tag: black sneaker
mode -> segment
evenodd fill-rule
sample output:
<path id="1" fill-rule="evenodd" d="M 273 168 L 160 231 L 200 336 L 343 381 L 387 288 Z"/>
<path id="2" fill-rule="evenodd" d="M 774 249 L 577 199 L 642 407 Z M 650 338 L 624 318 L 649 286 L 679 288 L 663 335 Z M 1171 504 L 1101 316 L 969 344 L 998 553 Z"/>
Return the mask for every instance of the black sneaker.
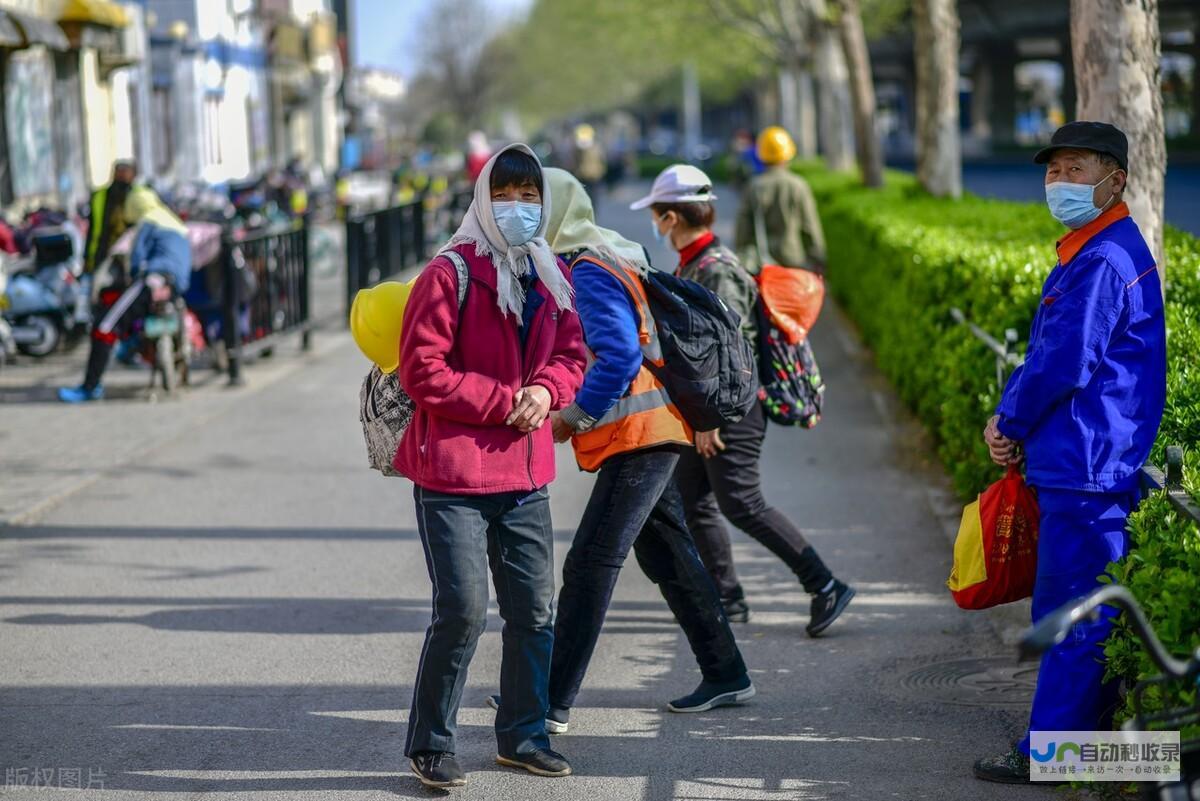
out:
<path id="1" fill-rule="evenodd" d="M 810 621 L 806 628 L 809 637 L 817 637 L 824 631 L 840 616 L 856 593 L 853 588 L 840 581 L 835 579 L 833 587 L 826 592 L 814 595 L 812 600 Z"/>
<path id="2" fill-rule="evenodd" d="M 722 601 L 723 606 L 727 619 L 732 623 L 748 623 L 750 616 L 750 611 L 748 605 L 744 599 L 731 599 Z"/>
<path id="3" fill-rule="evenodd" d="M 1014 745 L 1010 751 L 1002 755 L 978 760 L 974 765 L 973 771 L 976 778 L 985 781 L 1009 784 L 1026 784 L 1031 783 L 1030 772 L 1030 759 Z"/>
<path id="4" fill-rule="evenodd" d="M 510 757 L 497 754 L 496 761 L 499 765 L 525 770 L 535 775 L 549 777 L 563 777 L 571 775 L 572 771 L 570 764 L 561 754 L 549 749 L 543 749 Z"/>
<path id="5" fill-rule="evenodd" d="M 545 722 L 546 731 L 551 734 L 563 734 L 568 732 L 570 709 L 551 706 L 548 710 Z M 488 706 L 494 710 L 499 710 L 501 696 L 498 694 L 488 695 L 487 702 Z"/>
<path id="6" fill-rule="evenodd" d="M 423 785 L 435 788 L 444 788 L 462 786 L 466 784 L 466 777 L 453 754 L 444 752 L 421 752 L 413 755 L 410 760 L 410 764 L 412 771 L 419 779 Z"/>
<path id="7" fill-rule="evenodd" d="M 737 704 L 754 697 L 756 690 L 747 674 L 735 681 L 723 683 L 711 683 L 703 680 L 692 693 L 668 703 L 668 711 L 682 713 L 704 712 L 716 707 Z"/>

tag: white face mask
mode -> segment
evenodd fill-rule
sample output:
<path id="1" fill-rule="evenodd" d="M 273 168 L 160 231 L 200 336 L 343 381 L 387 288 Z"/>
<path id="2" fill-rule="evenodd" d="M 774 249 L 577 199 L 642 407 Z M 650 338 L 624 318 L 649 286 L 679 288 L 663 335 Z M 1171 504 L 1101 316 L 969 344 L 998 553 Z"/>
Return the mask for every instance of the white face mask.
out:
<path id="1" fill-rule="evenodd" d="M 1096 219 L 1109 205 L 1116 196 L 1114 192 L 1103 207 L 1096 207 L 1093 200 L 1095 188 L 1107 181 L 1118 170 L 1114 170 L 1094 185 L 1090 185 L 1059 181 L 1047 184 L 1045 188 L 1047 201 L 1051 214 L 1062 224 L 1072 229 L 1077 229 Z"/>
<path id="2" fill-rule="evenodd" d="M 525 244 L 533 238 L 541 224 L 542 208 L 541 204 L 516 201 L 493 201 L 492 208 L 495 222 L 510 246 L 515 247 Z"/>

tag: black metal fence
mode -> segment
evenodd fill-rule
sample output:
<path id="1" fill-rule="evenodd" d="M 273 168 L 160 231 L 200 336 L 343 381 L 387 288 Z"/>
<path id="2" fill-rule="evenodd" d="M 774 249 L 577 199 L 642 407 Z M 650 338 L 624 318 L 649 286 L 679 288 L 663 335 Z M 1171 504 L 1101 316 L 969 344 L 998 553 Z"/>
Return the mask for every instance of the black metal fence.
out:
<path id="1" fill-rule="evenodd" d="M 312 324 L 310 309 L 310 278 L 307 223 L 298 221 L 291 229 L 255 234 L 239 239 L 226 239 L 223 244 L 222 332 L 228 363 L 227 371 L 231 385 L 240 383 L 241 362 L 246 356 L 271 350 L 281 334 L 300 332 L 302 348 L 309 349 Z"/>
<path id="2" fill-rule="evenodd" d="M 427 255 L 426 221 L 424 204 L 419 201 L 364 214 L 351 216 L 346 222 L 346 309 L 347 317 L 355 295 L 360 289 L 367 288 L 397 275 L 407 268 L 423 261 Z"/>

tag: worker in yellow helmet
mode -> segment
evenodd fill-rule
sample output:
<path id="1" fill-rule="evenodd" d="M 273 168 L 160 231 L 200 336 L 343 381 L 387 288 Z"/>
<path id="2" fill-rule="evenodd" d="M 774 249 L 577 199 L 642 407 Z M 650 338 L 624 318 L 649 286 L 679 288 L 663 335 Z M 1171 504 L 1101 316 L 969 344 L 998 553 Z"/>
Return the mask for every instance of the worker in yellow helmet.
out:
<path id="1" fill-rule="evenodd" d="M 392 373 L 398 368 L 402 320 L 407 301 L 412 288 L 412 281 L 402 282 L 388 281 L 358 292 L 353 301 L 350 314 L 350 327 L 353 338 L 362 353 L 385 373 Z"/>
<path id="2" fill-rule="evenodd" d="M 742 264 L 755 274 L 763 263 L 768 263 L 823 272 L 826 255 L 824 237 L 814 196 L 806 181 L 789 168 L 796 154 L 796 146 L 788 132 L 780 126 L 770 126 L 758 135 L 756 149 L 758 158 L 765 165 L 765 171 L 752 179 L 744 194 L 736 225 L 735 247 L 743 257 Z"/>

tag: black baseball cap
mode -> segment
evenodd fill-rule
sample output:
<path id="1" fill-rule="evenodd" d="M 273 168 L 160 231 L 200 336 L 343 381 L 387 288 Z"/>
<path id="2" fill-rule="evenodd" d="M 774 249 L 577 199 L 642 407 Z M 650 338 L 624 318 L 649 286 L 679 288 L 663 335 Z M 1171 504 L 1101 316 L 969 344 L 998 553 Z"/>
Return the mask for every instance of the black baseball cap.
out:
<path id="1" fill-rule="evenodd" d="M 1035 163 L 1044 164 L 1049 161 L 1054 151 L 1064 148 L 1075 148 L 1089 150 L 1113 157 L 1118 163 L 1122 170 L 1127 170 L 1128 141 L 1126 135 L 1119 129 L 1108 123 L 1085 121 L 1075 121 L 1062 126 L 1054 133 L 1048 146 L 1038 151 L 1034 158 Z"/>

